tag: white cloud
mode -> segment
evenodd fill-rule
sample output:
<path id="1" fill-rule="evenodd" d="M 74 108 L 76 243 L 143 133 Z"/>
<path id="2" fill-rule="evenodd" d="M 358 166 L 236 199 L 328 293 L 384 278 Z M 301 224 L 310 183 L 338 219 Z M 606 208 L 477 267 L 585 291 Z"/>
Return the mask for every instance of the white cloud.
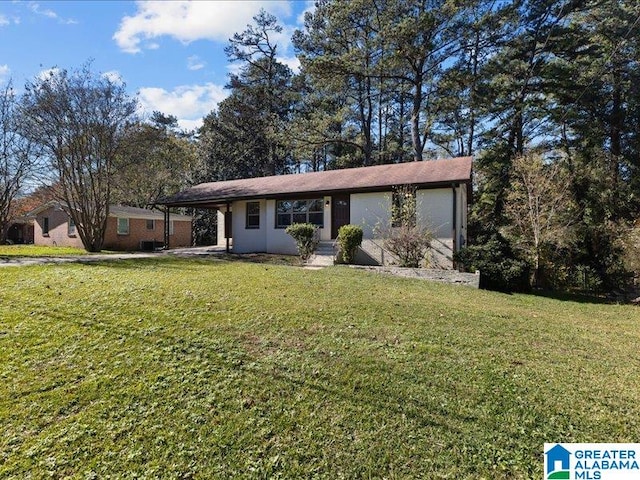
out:
<path id="1" fill-rule="evenodd" d="M 137 12 L 132 16 L 124 16 L 113 38 L 122 50 L 129 53 L 138 53 L 144 48 L 149 48 L 147 41 L 163 36 L 170 36 L 186 44 L 201 39 L 225 42 L 237 32 L 243 31 L 247 25 L 253 23 L 253 17 L 263 8 L 274 15 L 291 16 L 291 4 L 287 1 L 228 1 L 199 1 L 195 2 L 183 1 L 161 2 L 144 0 L 137 2 Z"/>
<path id="2" fill-rule="evenodd" d="M 112 70 L 102 73 L 102 77 L 106 78 L 114 84 L 122 85 L 124 82 L 122 77 L 120 73 L 116 70 Z"/>
<path id="3" fill-rule="evenodd" d="M 185 131 L 191 131 L 196 130 L 202 126 L 203 124 L 203 118 L 199 118 L 201 119 L 193 120 L 178 119 L 178 124 L 180 128 L 181 129 Z"/>
<path id="4" fill-rule="evenodd" d="M 45 17 L 57 20 L 61 23 L 68 24 L 75 24 L 79 23 L 76 20 L 69 18 L 68 19 L 60 17 L 57 13 L 50 9 L 46 8 L 42 8 L 39 3 L 35 2 L 30 2 L 29 7 L 32 12 L 38 15 L 45 16 Z"/>
<path id="5" fill-rule="evenodd" d="M 296 56 L 292 56 L 294 57 L 281 57 L 277 59 L 280 62 L 286 65 L 295 73 L 299 73 L 300 67 L 301 66 L 300 61 Z"/>
<path id="6" fill-rule="evenodd" d="M 218 104 L 228 96 L 228 92 L 221 86 L 210 83 L 202 85 L 186 85 L 177 87 L 171 91 L 155 87 L 140 88 L 139 95 L 142 113 L 150 114 L 154 111 L 159 111 L 165 114 L 176 116 L 181 127 L 187 129 L 198 128 L 202 123 L 202 118 L 216 108 Z"/>
<path id="7" fill-rule="evenodd" d="M 0 26 L 4 26 L 10 24 L 10 22 L 8 18 L 5 15 L 1 14 L 0 15 Z"/>
<path id="8" fill-rule="evenodd" d="M 298 25 L 303 26 L 304 24 L 304 19 L 307 12 L 311 12 L 312 13 L 314 12 L 316 8 L 315 1 L 313 0 L 308 0 L 306 6 L 306 8 L 302 11 L 298 17 L 297 21 Z"/>
<path id="9" fill-rule="evenodd" d="M 57 67 L 53 67 L 53 68 L 46 69 L 39 72 L 36 76 L 37 79 L 43 81 L 48 79 L 49 78 L 54 77 L 60 74 L 62 71 L 61 69 Z"/>
<path id="10" fill-rule="evenodd" d="M 226 68 L 231 75 L 238 75 L 238 76 L 242 73 L 243 64 L 242 64 L 238 62 L 234 62 L 227 64 Z"/>
<path id="11" fill-rule="evenodd" d="M 34 2 L 30 2 L 29 7 L 34 13 L 51 18 L 57 19 L 59 17 L 56 13 L 49 9 L 42 9 L 40 5 L 38 3 Z"/>
<path id="12" fill-rule="evenodd" d="M 196 55 L 192 55 L 187 58 L 187 66 L 189 70 L 196 71 L 201 69 L 205 67 L 207 63 L 202 60 Z"/>

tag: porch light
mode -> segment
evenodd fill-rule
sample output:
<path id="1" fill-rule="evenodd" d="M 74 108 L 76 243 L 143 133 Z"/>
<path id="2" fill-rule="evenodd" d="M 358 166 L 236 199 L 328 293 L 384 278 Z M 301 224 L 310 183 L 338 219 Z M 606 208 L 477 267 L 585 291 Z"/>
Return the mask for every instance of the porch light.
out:
<path id="1" fill-rule="evenodd" d="M 325 206 L 327 207 L 330 206 L 330 201 L 328 198 L 325 202 Z"/>

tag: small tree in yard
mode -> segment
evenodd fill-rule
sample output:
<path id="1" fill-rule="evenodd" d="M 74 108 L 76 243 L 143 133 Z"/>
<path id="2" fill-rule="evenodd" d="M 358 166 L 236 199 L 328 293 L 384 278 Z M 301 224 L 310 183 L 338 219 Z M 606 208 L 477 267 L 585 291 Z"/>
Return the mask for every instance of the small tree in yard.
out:
<path id="1" fill-rule="evenodd" d="M 286 228 L 285 232 L 291 236 L 295 240 L 299 255 L 303 262 L 307 261 L 316 249 L 318 244 L 316 233 L 316 226 L 309 223 L 294 223 Z"/>
<path id="2" fill-rule="evenodd" d="M 539 287 L 542 267 L 548 262 L 545 251 L 553 251 L 570 244 L 573 240 L 577 209 L 570 193 L 570 179 L 559 163 L 546 163 L 539 154 L 526 154 L 513 160 L 511 187 L 506 197 L 505 214 L 510 223 L 503 229 L 505 237 L 512 241 L 513 245 L 524 254 L 533 267 L 534 285 Z"/>
<path id="3" fill-rule="evenodd" d="M 417 224 L 417 205 L 415 188 L 408 186 L 401 186 L 394 191 L 389 221 L 380 223 L 376 226 L 375 234 L 383 240 L 384 247 L 398 258 L 401 267 L 420 267 L 430 247 L 433 234 L 430 228 Z"/>
<path id="4" fill-rule="evenodd" d="M 95 76 L 86 64 L 81 70 L 69 73 L 65 70 L 52 70 L 48 75 L 38 77 L 26 85 L 26 91 L 23 96 L 21 113 L 24 120 L 24 135 L 39 146 L 50 161 L 50 167 L 57 175 L 56 196 L 76 224 L 78 233 L 86 250 L 92 252 L 101 250 L 106 228 L 116 156 L 121 148 L 124 131 L 135 114 L 137 102 L 129 97 L 123 84 L 111 80 L 104 76 Z"/>
<path id="5" fill-rule="evenodd" d="M 344 225 L 339 228 L 338 233 L 337 241 L 340 247 L 340 251 L 342 256 L 342 261 L 347 264 L 353 263 L 357 249 L 361 244 L 363 237 L 363 231 L 361 227 L 356 225 Z"/>

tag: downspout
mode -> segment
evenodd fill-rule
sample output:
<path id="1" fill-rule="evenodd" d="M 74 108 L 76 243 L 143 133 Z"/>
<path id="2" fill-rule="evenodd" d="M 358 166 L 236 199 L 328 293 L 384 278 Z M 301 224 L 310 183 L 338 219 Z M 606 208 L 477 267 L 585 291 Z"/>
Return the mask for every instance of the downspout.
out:
<path id="1" fill-rule="evenodd" d="M 452 184 L 453 203 L 452 226 L 453 233 L 452 237 L 453 239 L 452 252 L 455 253 L 457 252 L 457 203 L 456 184 Z M 454 269 L 455 267 L 455 261 L 454 263 Z"/>
<path id="2" fill-rule="evenodd" d="M 170 248 L 169 244 L 170 236 L 170 230 L 169 225 L 170 219 L 169 206 L 165 204 L 164 215 L 164 249 L 166 250 Z"/>
<path id="3" fill-rule="evenodd" d="M 230 253 L 230 243 L 231 231 L 230 210 L 230 204 L 228 201 L 226 204 L 226 211 L 224 217 L 224 225 L 226 245 L 226 253 Z"/>

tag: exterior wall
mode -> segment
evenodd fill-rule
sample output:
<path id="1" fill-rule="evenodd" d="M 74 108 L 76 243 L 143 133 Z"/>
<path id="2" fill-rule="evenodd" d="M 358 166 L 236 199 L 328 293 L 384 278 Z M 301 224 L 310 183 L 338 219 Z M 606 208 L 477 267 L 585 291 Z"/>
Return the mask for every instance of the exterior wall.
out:
<path id="1" fill-rule="evenodd" d="M 416 196 L 416 204 L 419 221 L 428 226 L 432 231 L 435 238 L 442 239 L 450 239 L 454 237 L 452 230 L 453 208 L 453 194 L 451 189 L 434 189 L 432 190 L 418 190 Z"/>
<path id="2" fill-rule="evenodd" d="M 429 226 L 434 232 L 433 248 L 431 254 L 430 265 L 436 268 L 453 268 L 452 256 L 454 248 L 458 248 L 466 242 L 467 200 L 466 185 L 455 188 L 456 209 L 455 232 L 453 226 L 454 190 L 450 188 L 428 189 L 419 190 L 416 194 L 418 217 L 420 222 Z M 283 254 L 297 254 L 295 242 L 283 229 L 276 228 L 276 199 L 264 200 L 260 201 L 260 229 L 246 229 L 246 201 L 236 201 L 232 205 L 233 252 L 240 253 L 265 252 Z M 392 263 L 397 260 L 388 252 L 384 252 L 382 241 L 375 239 L 374 231 L 377 224 L 388 224 L 391 210 L 392 192 L 357 193 L 350 195 L 350 223 L 362 226 L 365 240 L 357 260 L 365 264 Z M 320 229 L 320 240 L 331 240 L 331 197 L 327 195 L 324 199 L 324 227 Z M 220 228 L 218 239 L 219 244 L 225 245 L 223 228 Z M 224 225 L 224 215 L 219 211 L 218 216 L 219 225 Z"/>
<path id="3" fill-rule="evenodd" d="M 127 251 L 140 250 L 142 241 L 155 241 L 160 243 L 164 243 L 164 220 L 155 219 L 154 230 L 147 229 L 147 220 L 143 219 L 129 218 L 129 233 L 124 235 L 117 234 L 117 218 L 110 216 L 107 221 L 107 225 L 103 247 L 108 250 L 123 250 Z M 169 220 L 173 223 L 173 233 L 169 238 L 169 247 L 173 248 L 180 247 L 191 246 L 192 230 L 190 221 Z"/>
<path id="4" fill-rule="evenodd" d="M 68 235 L 68 223 L 69 217 L 61 208 L 52 207 L 38 214 L 34 222 L 34 244 L 44 246 L 65 246 L 83 248 L 82 242 L 78 234 L 72 235 Z M 49 218 L 49 233 L 43 235 L 44 217 Z"/>
<path id="5" fill-rule="evenodd" d="M 217 212 L 217 245 L 222 246 L 226 245 L 225 233 L 224 229 L 225 225 L 224 220 L 224 213 L 220 208 Z"/>
<path id="6" fill-rule="evenodd" d="M 451 188 L 443 188 L 439 189 L 426 189 L 418 190 L 416 195 L 417 213 L 420 222 L 425 223 L 432 229 L 436 238 L 445 239 L 453 239 L 455 235 L 452 230 L 453 208 L 453 192 Z M 391 208 L 392 192 L 387 192 L 351 194 L 351 224 L 363 226 L 363 236 L 367 239 L 374 238 L 374 229 L 377 223 L 388 224 Z M 458 233 L 463 232 L 466 239 L 466 190 L 464 186 L 456 188 L 456 196 L 457 212 L 456 225 Z"/>
<path id="7" fill-rule="evenodd" d="M 434 236 L 428 264 L 434 268 L 452 269 L 454 265 L 453 258 L 453 251 L 466 243 L 467 202 L 466 185 L 455 188 L 456 206 L 456 219 L 455 232 L 453 226 L 454 190 L 450 188 L 430 189 L 421 189 L 416 192 L 416 202 L 418 221 L 432 229 Z M 384 250 L 383 241 L 375 239 L 374 230 L 376 223 L 388 224 L 391 208 L 392 192 L 351 194 L 351 223 L 363 226 L 364 241 L 361 248 L 356 257 L 356 261 L 363 264 L 392 264 L 397 261 L 392 254 Z"/>
<path id="8" fill-rule="evenodd" d="M 139 250 L 141 246 L 141 241 L 154 241 L 164 244 L 164 220 L 156 219 L 153 230 L 146 229 L 146 219 L 129 218 L 129 235 L 117 235 L 117 217 L 108 217 L 107 226 L 104 239 L 103 248 L 109 250 Z M 52 207 L 37 215 L 34 222 L 34 244 L 46 246 L 67 246 L 83 248 L 83 244 L 78 234 L 68 235 L 68 215 L 61 209 L 57 207 Z M 192 240 L 192 228 L 191 221 L 173 220 L 173 233 L 169 238 L 170 247 L 178 247 L 191 246 Z M 45 217 L 49 217 L 49 234 L 45 236 L 42 232 Z"/>
<path id="9" fill-rule="evenodd" d="M 232 203 L 232 221 L 233 249 L 234 253 L 254 253 L 267 251 L 267 240 L 266 240 L 268 217 L 266 209 L 267 200 L 259 200 L 260 207 L 259 228 L 246 228 L 246 209 L 247 201 L 240 201 Z M 222 215 L 222 221 L 224 225 L 224 215 Z M 225 241 L 223 232 L 223 246 Z"/>
<path id="10" fill-rule="evenodd" d="M 297 250 L 294 239 L 286 233 L 284 229 L 275 228 L 276 218 L 276 200 L 266 200 L 266 209 L 267 221 L 265 225 L 266 227 L 266 251 L 270 253 L 284 254 L 297 255 Z"/>
<path id="11" fill-rule="evenodd" d="M 233 253 L 249 253 L 264 252 L 280 254 L 297 254 L 297 249 L 294 240 L 281 228 L 276 228 L 276 200 L 272 199 L 266 200 L 260 200 L 260 229 L 246 229 L 246 207 L 247 201 L 237 201 L 232 204 L 233 215 L 232 219 Z M 324 197 L 324 227 L 319 229 L 320 239 L 328 241 L 331 237 L 331 209 L 325 205 L 332 197 Z M 224 223 L 224 216 L 219 213 L 218 221 Z M 221 238 L 219 233 L 219 244 L 224 244 L 224 234 Z"/>
<path id="12" fill-rule="evenodd" d="M 354 225 L 360 225 L 363 229 L 363 239 L 374 239 L 374 230 L 377 223 L 386 224 L 389 222 L 392 197 L 391 192 L 376 192 L 374 193 L 365 193 L 351 194 L 350 199 L 350 223 Z"/>

